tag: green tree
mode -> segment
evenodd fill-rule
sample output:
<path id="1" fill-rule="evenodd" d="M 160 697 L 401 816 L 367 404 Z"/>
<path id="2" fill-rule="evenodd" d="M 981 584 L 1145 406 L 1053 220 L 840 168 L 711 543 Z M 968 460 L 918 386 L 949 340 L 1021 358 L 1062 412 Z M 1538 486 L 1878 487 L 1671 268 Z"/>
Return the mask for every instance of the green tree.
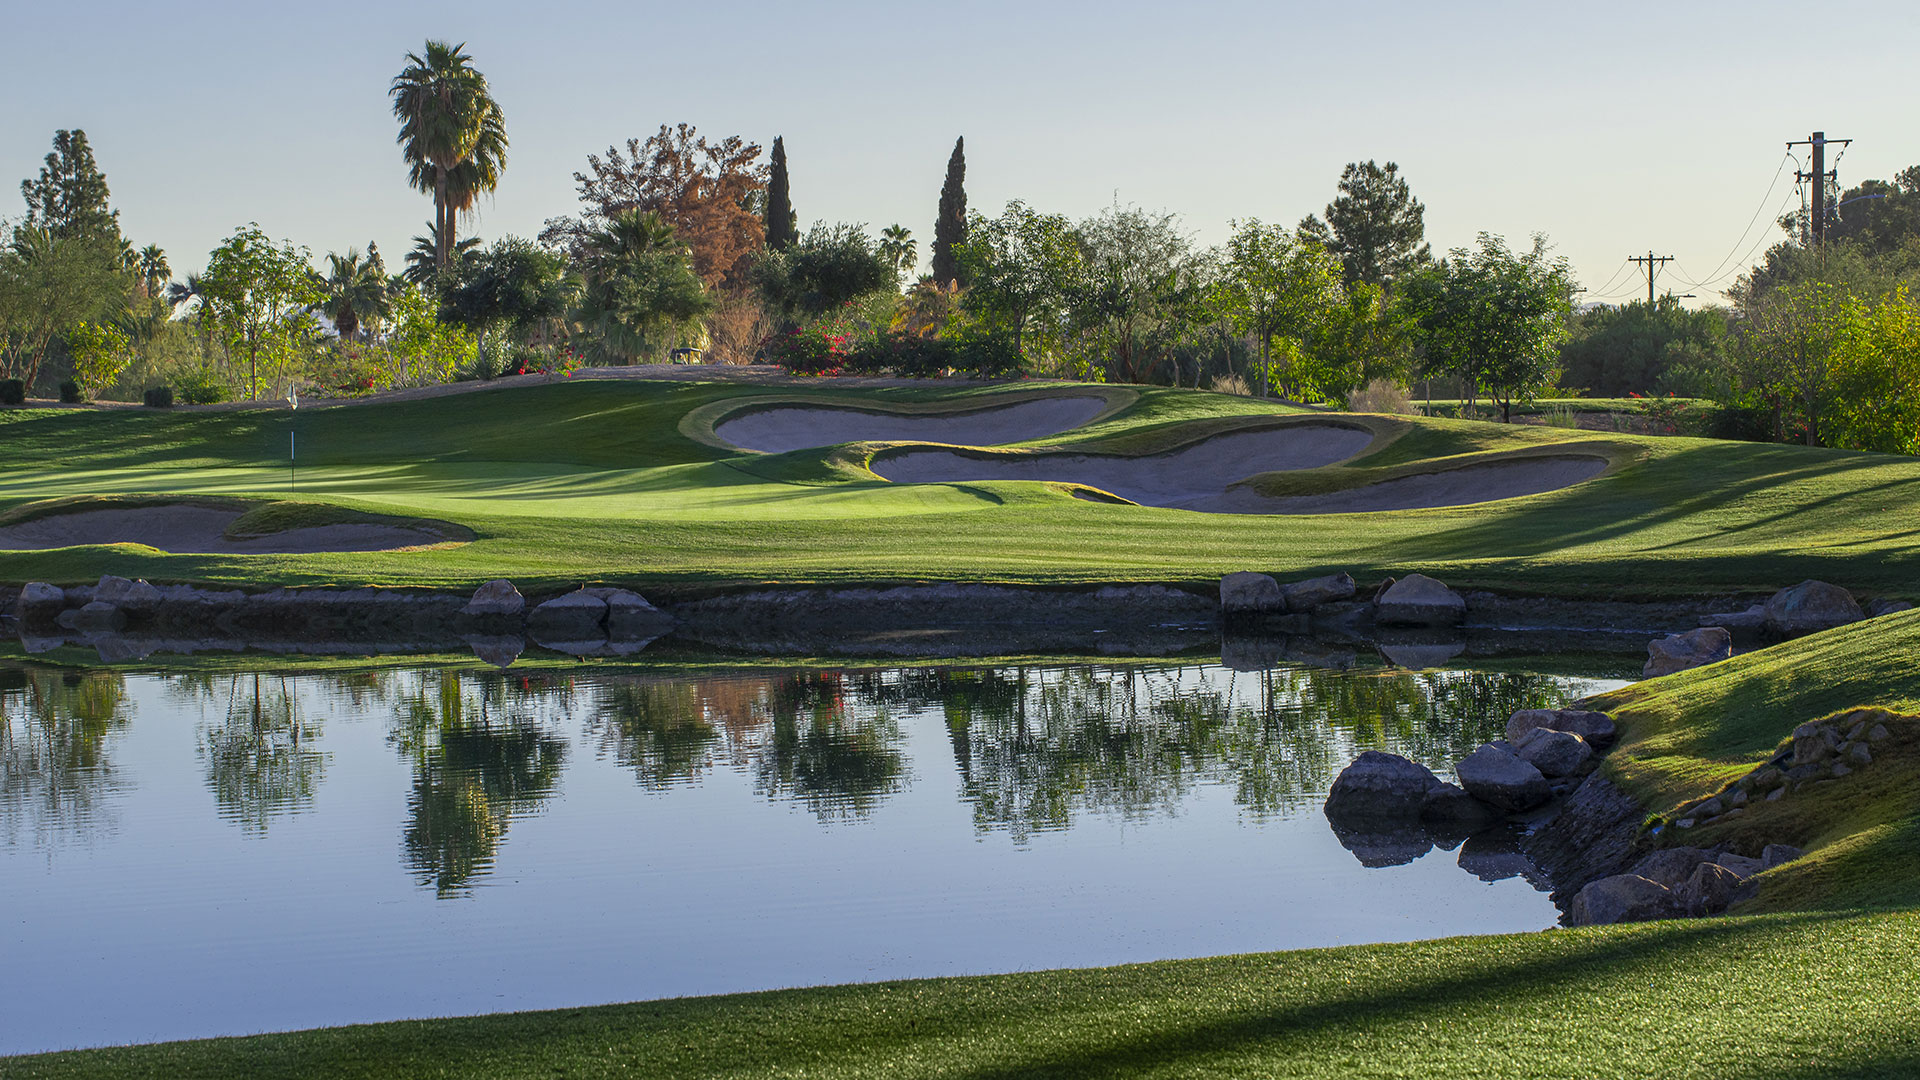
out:
<path id="1" fill-rule="evenodd" d="M 1517 254 L 1499 237 L 1482 232 L 1474 248 L 1455 248 L 1440 265 L 1406 279 L 1404 286 L 1419 348 L 1424 352 L 1428 369 L 1459 377 L 1473 396 L 1483 388 L 1501 409 L 1503 421 L 1510 422 L 1512 403 L 1530 399 L 1557 375 L 1557 345 L 1565 337 L 1571 287 L 1570 269 L 1564 258 L 1550 257 L 1545 237 L 1537 235 L 1530 250 Z"/>
<path id="2" fill-rule="evenodd" d="M 830 226 L 820 221 L 789 249 L 764 253 L 755 271 L 762 297 L 789 329 L 800 319 L 818 318 L 879 291 L 895 287 L 894 269 L 877 249 L 863 225 L 845 224 Z"/>
<path id="3" fill-rule="evenodd" d="M 133 348 L 127 334 L 117 327 L 95 323 L 81 323 L 68 329 L 63 336 L 72 363 L 73 377 L 88 397 L 108 386 L 133 359 Z"/>
<path id="4" fill-rule="evenodd" d="M 1029 330 L 1034 322 L 1061 313 L 1082 273 L 1082 251 L 1072 225 L 1063 215 L 1039 214 L 1016 199 L 1008 203 L 1000 217 L 992 219 L 976 214 L 958 251 L 957 263 L 971 284 L 962 295 L 963 307 L 992 327 L 1010 333 L 1016 351 L 1024 355 Z"/>
<path id="5" fill-rule="evenodd" d="M 22 181 L 21 190 L 28 207 L 24 226 L 45 228 L 57 238 L 120 239 L 117 211 L 110 210 L 108 181 L 98 167 L 84 130 L 58 131 L 37 179 Z"/>
<path id="6" fill-rule="evenodd" d="M 1779 287 L 1770 291 L 1736 323 L 1731 356 L 1742 397 L 1769 413 L 1775 440 L 1783 441 L 1797 433 L 1809 446 L 1820 444 L 1823 418 L 1831 399 L 1831 371 L 1842 343 L 1855 333 L 1858 306 L 1846 289 L 1825 282 L 1813 281 Z"/>
<path id="7" fill-rule="evenodd" d="M 782 137 L 777 136 L 773 141 L 770 158 L 771 171 L 767 187 L 765 225 L 766 246 L 774 251 L 785 250 L 798 240 L 797 216 L 792 206 L 787 158 Z"/>
<path id="8" fill-rule="evenodd" d="M 426 234 L 413 236 L 413 246 L 406 254 L 402 278 L 412 284 L 424 286 L 431 285 L 438 274 L 439 231 L 431 221 Z M 475 254 L 481 247 L 480 237 L 469 237 L 454 241 L 451 248 L 451 262 L 456 266 Z"/>
<path id="9" fill-rule="evenodd" d="M 949 161 L 939 200 L 931 250 L 931 272 L 936 283 L 944 284 L 955 281 L 967 284 L 957 258 L 957 248 L 966 240 L 967 210 L 964 186 L 965 172 L 964 137 L 957 139 Z"/>
<path id="10" fill-rule="evenodd" d="M 321 309 L 332 321 L 341 339 L 355 339 L 364 330 L 370 335 L 390 313 L 389 284 L 383 266 L 377 261 L 377 254 L 364 259 L 355 248 L 343 255 L 329 253 L 329 270 L 325 282 L 325 296 Z"/>
<path id="11" fill-rule="evenodd" d="M 897 281 L 909 275 L 917 264 L 917 243 L 913 238 L 910 230 L 896 223 L 883 229 L 878 251 L 894 266 Z"/>
<path id="12" fill-rule="evenodd" d="M 586 237 L 585 286 L 577 316 L 596 338 L 596 349 L 603 357 L 629 363 L 656 352 L 674 331 L 704 316 L 713 305 L 699 276 L 693 271 L 688 249 L 657 214 L 629 209 Z"/>
<path id="13" fill-rule="evenodd" d="M 441 294 L 440 318 L 473 331 L 476 337 L 476 356 L 484 359 L 486 334 L 494 330 L 504 331 L 511 342 L 521 343 L 535 326 L 566 314 L 579 285 L 567 269 L 563 259 L 528 240 L 509 236 L 459 266 L 459 278 Z"/>
<path id="14" fill-rule="evenodd" d="M 1850 303 L 1828 375 L 1829 380 L 1824 435 L 1829 444 L 1845 448 L 1909 454 L 1920 453 L 1920 307 L 1904 287 L 1872 304 Z"/>
<path id="15" fill-rule="evenodd" d="M 395 365 L 395 386 L 426 385 L 445 381 L 451 377 L 460 363 L 476 354 L 478 341 L 475 335 L 463 327 L 440 320 L 438 300 L 423 288 L 401 281 L 389 293 L 391 305 L 390 326 L 384 344 Z"/>
<path id="16" fill-rule="evenodd" d="M 325 299 L 324 289 L 310 265 L 310 253 L 285 241 L 276 246 L 255 223 L 240 228 L 210 255 L 205 274 L 201 277 L 201 293 L 211 318 L 233 352 L 245 355 L 248 366 L 248 397 L 259 398 L 263 366 L 273 380 L 282 383 L 293 375 L 294 363 L 314 329 L 306 311 Z"/>
<path id="17" fill-rule="evenodd" d="M 1075 290 L 1069 317 L 1083 335 L 1082 367 L 1102 367 L 1110 381 L 1149 382 L 1169 356 L 1167 347 L 1183 328 L 1194 293 L 1196 263 L 1190 243 L 1173 214 L 1147 212 L 1139 208 L 1116 206 L 1076 226 L 1085 269 Z"/>
<path id="18" fill-rule="evenodd" d="M 31 389 L 60 334 L 77 323 L 113 319 L 125 311 L 131 280 L 115 261 L 118 239 L 73 232 L 59 235 L 43 224 L 18 226 L 0 254 L 0 361 L 6 377 L 21 378 Z"/>
<path id="19" fill-rule="evenodd" d="M 1648 393 L 1672 388 L 1672 378 L 1698 381 L 1725 366 L 1726 317 L 1720 310 L 1687 311 L 1673 298 L 1663 298 L 1651 304 L 1638 300 L 1618 307 L 1597 307 L 1574 317 L 1567 340 L 1560 345 L 1561 385 L 1588 390 L 1600 396 L 1617 397 L 1633 392 Z"/>
<path id="20" fill-rule="evenodd" d="M 1430 261 L 1430 247 L 1424 243 L 1424 206 L 1413 197 L 1395 162 L 1382 166 L 1370 160 L 1347 164 L 1338 183 L 1339 195 L 1325 208 L 1326 222 L 1310 216 L 1302 225 L 1302 232 L 1321 243 L 1341 262 L 1344 282 L 1385 285 Z"/>
<path id="21" fill-rule="evenodd" d="M 1307 345 L 1341 302 L 1338 264 L 1319 244 L 1299 238 L 1283 227 L 1266 225 L 1255 219 L 1236 223 L 1223 252 L 1217 297 L 1219 306 L 1237 332 L 1253 337 L 1260 351 L 1260 383 L 1263 396 L 1306 354 Z M 1274 363 L 1276 340 L 1286 364 Z"/>
<path id="22" fill-rule="evenodd" d="M 138 272 L 145 296 L 152 299 L 160 299 L 165 285 L 171 281 L 171 271 L 164 251 L 158 245 L 148 244 L 138 252 Z"/>
<path id="23" fill-rule="evenodd" d="M 432 194 L 435 206 L 436 270 L 444 270 L 452 259 L 457 213 L 470 208 L 479 194 L 493 191 L 505 164 L 508 145 L 502 112 L 483 75 L 474 68 L 463 46 L 428 40 L 422 54 L 407 53 L 407 67 L 393 79 L 389 89 L 393 112 L 401 127 L 397 138 L 410 169 L 410 183 L 418 190 Z"/>

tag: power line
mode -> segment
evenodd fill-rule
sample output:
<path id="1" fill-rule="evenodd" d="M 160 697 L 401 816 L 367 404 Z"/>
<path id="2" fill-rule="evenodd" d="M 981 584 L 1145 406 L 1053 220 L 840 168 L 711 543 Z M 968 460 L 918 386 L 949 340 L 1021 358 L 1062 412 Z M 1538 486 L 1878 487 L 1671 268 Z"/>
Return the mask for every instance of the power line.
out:
<path id="1" fill-rule="evenodd" d="M 1792 161 L 1797 165 L 1799 160 L 1789 151 L 1784 154 L 1768 187 L 1753 215 L 1729 252 L 1709 273 L 1709 278 L 1727 268 L 1729 263 L 1745 241 L 1768 204 L 1788 161 Z M 1687 282 L 1682 278 L 1687 287 L 1693 288 L 1712 282 Z"/>

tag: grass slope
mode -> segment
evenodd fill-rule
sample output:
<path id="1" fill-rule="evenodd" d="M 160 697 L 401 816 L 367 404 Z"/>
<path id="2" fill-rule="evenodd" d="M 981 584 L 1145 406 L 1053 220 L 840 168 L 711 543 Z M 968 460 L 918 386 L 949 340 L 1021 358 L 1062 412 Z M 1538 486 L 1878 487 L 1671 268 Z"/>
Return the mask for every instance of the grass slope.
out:
<path id="1" fill-rule="evenodd" d="M 1457 582 L 1582 594 L 1767 589 L 1816 575 L 1870 593 L 1911 593 L 1920 577 L 1920 531 L 1909 519 L 1920 478 L 1914 459 L 1794 447 L 1641 437 L 1436 419 L 1365 418 L 1389 434 L 1368 454 L 1316 482 L 1339 487 L 1501 455 L 1550 453 L 1563 445 L 1603 453 L 1616 464 L 1606 476 L 1563 491 L 1460 508 L 1285 518 L 1220 515 L 1089 502 L 1055 486 L 1003 482 L 907 486 L 878 481 L 845 449 L 762 455 L 730 451 L 688 436 L 682 426 L 696 410 L 708 425 L 732 403 L 800 397 L 868 408 L 979 408 L 1003 396 L 1051 392 L 1045 386 L 776 389 L 720 383 L 589 382 L 485 391 L 426 400 L 299 411 L 16 410 L 0 413 L 0 511 L 60 495 L 294 497 L 367 513 L 453 521 L 474 531 L 475 543 L 431 551 L 362 554 L 168 556 L 133 546 L 0 554 L 0 580 L 85 581 L 105 571 L 164 580 L 251 584 L 332 582 L 464 587 L 501 575 L 538 590 L 598 579 L 666 589 L 752 581 L 983 579 L 1035 582 L 1202 580 L 1247 567 L 1298 576 L 1342 568 L 1367 578 L 1419 569 Z M 1033 445 L 1153 453 L 1213 431 L 1281 421 L 1298 410 L 1242 397 L 1141 387 L 1132 402 L 1086 428 Z M 289 425 L 298 424 L 300 459 L 293 495 L 284 456 Z"/>

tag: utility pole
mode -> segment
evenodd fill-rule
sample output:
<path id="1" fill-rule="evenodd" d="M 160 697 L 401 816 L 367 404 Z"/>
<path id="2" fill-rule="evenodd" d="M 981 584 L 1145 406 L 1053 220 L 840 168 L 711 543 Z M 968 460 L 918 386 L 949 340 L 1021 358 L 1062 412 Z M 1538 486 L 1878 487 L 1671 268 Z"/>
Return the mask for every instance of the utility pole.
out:
<path id="1" fill-rule="evenodd" d="M 1791 141 L 1786 144 L 1789 149 L 1799 145 L 1811 146 L 1811 171 L 1797 171 L 1796 180 L 1810 181 L 1812 186 L 1812 205 L 1809 237 L 1811 245 L 1818 246 L 1824 242 L 1830 210 L 1828 203 L 1828 181 L 1834 181 L 1837 187 L 1837 170 L 1828 170 L 1825 165 L 1825 149 L 1828 144 L 1850 145 L 1852 139 L 1827 139 L 1822 131 L 1814 131 L 1807 140 Z"/>
<path id="2" fill-rule="evenodd" d="M 1633 256 L 1628 259 L 1633 262 L 1643 264 L 1647 277 L 1647 285 L 1648 291 L 1647 298 L 1650 305 L 1655 302 L 1655 279 L 1658 269 L 1666 263 L 1673 261 L 1673 256 L 1655 256 L 1650 248 L 1646 256 Z"/>

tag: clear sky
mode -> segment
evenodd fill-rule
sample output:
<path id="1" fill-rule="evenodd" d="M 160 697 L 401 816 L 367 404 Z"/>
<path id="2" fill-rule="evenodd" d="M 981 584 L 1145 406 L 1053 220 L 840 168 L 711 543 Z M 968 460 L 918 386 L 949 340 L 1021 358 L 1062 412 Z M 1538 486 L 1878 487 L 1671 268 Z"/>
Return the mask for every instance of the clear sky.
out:
<path id="1" fill-rule="evenodd" d="M 1328 202 L 1344 162 L 1395 159 L 1427 208 L 1428 237 L 1437 250 L 1471 242 L 1476 232 L 1546 233 L 1598 299 L 1633 295 L 1629 253 L 1676 255 L 1672 292 L 1745 266 L 1749 250 L 1779 238 L 1769 221 L 1792 191 L 1790 163 L 1761 210 L 1788 141 L 1817 130 L 1858 140 L 1838 165 L 1843 186 L 1920 162 L 1920 110 L 1911 77 L 1920 42 L 1920 7 L 1908 2 L 1493 3 L 1000 2 L 636 3 L 580 2 L 76 4 L 0 4 L 0 180 L 33 176 L 56 128 L 86 129 L 131 239 L 164 246 L 177 276 L 201 267 L 208 249 L 247 220 L 323 255 L 376 240 L 394 264 L 430 216 L 430 201 L 407 187 L 385 88 L 426 37 L 464 41 L 504 107 L 512 146 L 501 189 L 470 227 L 484 237 L 536 233 L 543 219 L 576 209 L 571 175 L 589 153 L 683 120 L 708 135 L 787 140 L 799 218 L 908 225 L 926 248 L 946 159 L 956 135 L 966 136 L 970 206 L 995 212 L 1009 198 L 1080 218 L 1116 201 L 1177 212 L 1199 243 L 1218 243 L 1235 217 L 1292 223 Z M 0 216 L 17 217 L 23 208 L 12 188 L 0 193 Z"/>

